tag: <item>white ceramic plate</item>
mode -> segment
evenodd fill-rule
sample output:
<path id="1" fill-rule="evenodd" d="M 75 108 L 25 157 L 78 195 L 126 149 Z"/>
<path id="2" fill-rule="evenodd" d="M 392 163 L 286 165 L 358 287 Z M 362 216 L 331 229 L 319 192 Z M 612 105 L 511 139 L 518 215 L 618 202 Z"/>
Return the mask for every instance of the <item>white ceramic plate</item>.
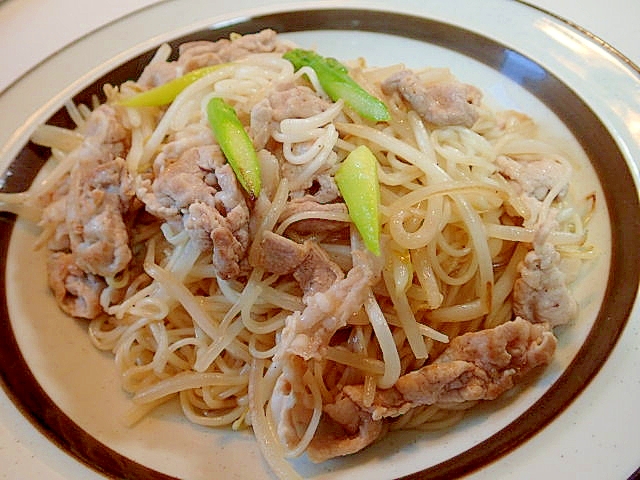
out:
<path id="1" fill-rule="evenodd" d="M 364 56 L 373 66 L 403 62 L 410 66 L 447 66 L 462 80 L 479 86 L 495 104 L 529 113 L 565 143 L 567 149 L 592 163 L 581 171 L 580 185 L 596 186 L 603 202 L 592 224 L 592 237 L 603 253 L 577 289 L 581 310 L 580 322 L 560 334 L 560 349 L 553 365 L 521 394 L 480 409 L 453 430 L 432 434 L 401 433 L 353 457 L 315 466 L 302 459 L 295 464 L 303 475 L 318 478 L 392 478 L 422 472 L 420 478 L 449 478 L 473 471 L 478 475 L 496 468 L 505 475 L 509 470 L 507 453 L 524 451 L 567 416 L 561 413 L 574 405 L 608 357 L 627 323 L 638 326 L 632 311 L 638 286 L 638 253 L 633 245 L 640 232 L 638 219 L 637 168 L 634 159 L 639 158 L 640 72 L 581 32 L 552 17 L 518 3 L 501 0 L 484 1 L 482 9 L 469 9 L 465 0 L 446 1 L 402 0 L 389 9 L 386 1 L 323 3 L 271 4 L 258 8 L 243 0 L 229 6 L 197 0 L 180 0 L 158 4 L 111 24 L 74 43 L 37 67 L 0 96 L 0 111 L 16 113 L 0 118 L 0 167 L 9 169 L 5 184 L 9 192 L 27 186 L 47 153 L 26 143 L 32 130 L 43 121 L 65 122 L 59 108 L 67 98 L 86 99 L 105 80 L 116 83 L 138 75 L 150 51 L 164 41 L 179 41 L 189 38 L 218 38 L 234 31 L 246 33 L 270 26 L 300 44 L 344 60 Z M 145 478 L 270 478 L 250 434 L 213 431 L 186 423 L 175 405 L 167 405 L 133 428 L 124 427 L 120 421 L 130 404 L 120 387 L 110 355 L 98 352 L 90 345 L 84 322 L 74 321 L 59 313 L 46 285 L 43 254 L 31 251 L 36 232 L 27 223 L 2 222 L 2 253 L 6 263 L 0 339 L 0 371 L 5 389 L 26 417 L 65 452 L 110 477 Z M 632 471 L 638 456 L 625 453 L 624 458 Z"/>

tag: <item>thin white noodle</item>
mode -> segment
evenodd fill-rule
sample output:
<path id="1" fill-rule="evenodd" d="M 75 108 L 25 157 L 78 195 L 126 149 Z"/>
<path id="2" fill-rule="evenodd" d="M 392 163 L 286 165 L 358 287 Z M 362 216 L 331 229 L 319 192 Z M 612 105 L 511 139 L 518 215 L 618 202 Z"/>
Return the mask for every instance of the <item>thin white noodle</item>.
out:
<path id="1" fill-rule="evenodd" d="M 420 333 L 426 337 L 442 343 L 449 343 L 449 337 L 441 332 L 429 326 L 419 322 L 418 326 Z"/>
<path id="2" fill-rule="evenodd" d="M 171 47 L 168 43 L 164 43 L 158 47 L 152 58 L 149 63 L 158 63 L 167 61 L 171 53 Z"/>
<path id="3" fill-rule="evenodd" d="M 223 334 L 214 339 L 213 343 L 205 349 L 199 349 L 197 352 L 196 361 L 193 366 L 193 369 L 197 372 L 205 372 L 215 360 L 231 343 L 244 328 L 242 321 L 238 320 L 224 330 Z"/>
<path id="4" fill-rule="evenodd" d="M 454 200 L 464 221 L 473 245 L 476 258 L 478 265 L 480 288 L 480 300 L 486 314 L 490 308 L 491 292 L 494 282 L 493 273 L 493 267 L 489 248 L 482 221 L 479 215 L 470 205 L 465 199 L 460 196 L 454 196 Z"/>
<path id="5" fill-rule="evenodd" d="M 70 117 L 77 127 L 83 126 L 85 122 L 85 118 L 76 104 L 72 100 L 68 100 L 70 101 L 65 102 L 65 108 L 68 113 Z"/>
<path id="6" fill-rule="evenodd" d="M 149 325 L 149 327 L 156 343 L 156 350 L 151 363 L 153 371 L 157 374 L 160 374 L 164 369 L 168 361 L 170 353 L 169 348 L 169 340 L 166 328 L 165 328 L 164 323 L 154 322 Z"/>
<path id="7" fill-rule="evenodd" d="M 435 309 L 440 307 L 444 298 L 437 281 L 432 266 L 428 261 L 425 249 L 418 249 L 411 252 L 413 262 L 416 267 L 415 269 L 416 275 L 427 297 L 427 307 L 430 309 Z"/>
<path id="8" fill-rule="evenodd" d="M 389 217 L 389 223 L 390 232 L 396 242 L 402 247 L 408 249 L 418 249 L 423 247 L 430 243 L 442 227 L 443 219 L 445 216 L 443 212 L 444 208 L 444 199 L 440 197 L 428 199 L 427 207 L 424 213 L 421 226 L 417 230 L 409 232 L 404 227 L 405 221 L 408 217 L 412 217 L 414 212 L 405 210 L 396 210 L 392 205 L 386 213 Z"/>
<path id="9" fill-rule="evenodd" d="M 160 406 L 170 400 L 170 397 L 163 397 L 151 402 L 135 405 L 128 410 L 124 416 L 122 421 L 128 428 L 133 426 L 152 411 Z"/>
<path id="10" fill-rule="evenodd" d="M 328 108 L 322 112 L 303 119 L 285 119 L 280 122 L 280 131 L 283 135 L 294 134 L 304 134 L 319 128 L 330 123 L 338 116 L 342 109 L 344 104 L 343 100 L 340 99 L 334 103 Z M 276 140 L 284 142 L 287 138 L 286 136 L 281 140 L 274 136 Z"/>
<path id="11" fill-rule="evenodd" d="M 484 302 L 480 299 L 476 299 L 459 305 L 445 306 L 429 312 L 426 315 L 429 320 L 433 322 L 443 323 L 450 322 L 464 322 L 478 318 L 487 313 L 487 308 Z"/>
<path id="12" fill-rule="evenodd" d="M 524 258 L 528 250 L 524 245 L 518 244 L 507 266 L 499 279 L 495 283 L 492 293 L 493 293 L 491 311 L 487 317 L 487 321 L 491 321 L 493 312 L 499 309 L 513 290 L 513 286 L 518 274 L 518 267 L 520 263 Z"/>
<path id="13" fill-rule="evenodd" d="M 381 376 L 384 372 L 384 362 L 370 358 L 361 353 L 355 353 L 341 346 L 335 347 L 327 347 L 325 354 L 325 359 L 361 370 L 369 375 Z"/>
<path id="14" fill-rule="evenodd" d="M 63 157 L 63 161 L 56 164 L 52 170 L 47 175 L 36 182 L 31 186 L 28 192 L 29 196 L 36 197 L 43 195 L 57 187 L 58 183 L 64 176 L 70 172 L 73 167 L 77 162 L 77 158 L 73 153 Z"/>
<path id="15" fill-rule="evenodd" d="M 125 159 L 128 171 L 133 175 L 138 171 L 144 150 L 145 131 L 141 128 L 133 128 L 131 136 L 131 145 Z M 127 115 L 129 116 L 129 120 L 133 123 L 134 118 L 137 116 L 138 121 L 140 116 L 139 111 L 132 109 L 127 109 Z"/>
<path id="16" fill-rule="evenodd" d="M 41 209 L 33 206 L 31 204 L 32 197 L 30 192 L 8 193 L 0 192 L 0 209 L 3 211 L 13 213 L 21 216 L 27 220 L 35 224 L 40 220 L 41 214 Z M 50 232 L 44 231 L 45 234 Z"/>
<path id="17" fill-rule="evenodd" d="M 297 445 L 294 448 L 285 450 L 285 456 L 288 458 L 295 458 L 301 455 L 306 449 L 313 438 L 314 435 L 319 424 L 322 413 L 322 396 L 319 387 L 311 370 L 307 370 L 303 378 L 304 383 L 310 390 L 313 402 L 313 412 L 305 431 Z"/>
<path id="18" fill-rule="evenodd" d="M 398 314 L 398 318 L 404 330 L 414 355 L 418 359 L 426 359 L 429 355 L 415 317 L 404 291 L 405 285 L 400 278 L 398 274 L 399 268 L 393 268 L 393 271 L 384 270 L 382 274 L 394 306 Z"/>
<path id="19" fill-rule="evenodd" d="M 245 376 L 236 376 L 225 374 L 213 373 L 181 372 L 170 378 L 160 381 L 149 388 L 139 392 L 133 397 L 133 401 L 140 403 L 145 403 L 150 401 L 154 401 L 162 397 L 172 395 L 184 390 L 204 387 L 206 386 L 237 385 L 246 384 L 249 379 Z"/>
<path id="20" fill-rule="evenodd" d="M 377 378 L 377 383 L 378 387 L 383 389 L 390 388 L 395 384 L 400 375 L 401 367 L 399 354 L 391 333 L 389 326 L 383 313 L 373 294 L 370 291 L 365 303 L 365 309 L 372 326 L 381 349 L 384 362 L 384 373 L 381 377 Z"/>
<path id="21" fill-rule="evenodd" d="M 517 226 L 505 225 L 490 223 L 485 223 L 484 227 L 487 236 L 493 238 L 523 243 L 533 243 L 537 230 L 533 228 L 529 228 Z M 554 245 L 562 245 L 581 244 L 584 240 L 585 236 L 585 232 L 575 232 L 551 231 L 546 239 Z"/>
<path id="22" fill-rule="evenodd" d="M 391 211 L 395 211 L 404 209 L 435 196 L 447 195 L 452 196 L 456 194 L 475 193 L 479 191 L 484 195 L 497 194 L 503 193 L 496 186 L 477 181 L 451 181 L 430 184 L 408 193 L 387 207 Z"/>
<path id="23" fill-rule="evenodd" d="M 435 151 L 429 135 L 423 122 L 415 111 L 412 110 L 408 112 L 407 116 L 418 146 L 420 150 L 426 154 L 430 158 L 432 162 L 436 163 L 436 153 Z"/>
<path id="24" fill-rule="evenodd" d="M 196 424 L 203 425 L 209 427 L 220 427 L 228 425 L 243 414 L 246 410 L 246 406 L 240 405 L 221 415 L 213 415 L 209 414 L 205 416 L 197 414 L 192 407 L 192 406 L 185 391 L 180 392 L 180 402 L 183 413 L 187 419 Z"/>
<path id="25" fill-rule="evenodd" d="M 284 177 L 279 184 L 270 207 L 256 230 L 253 242 L 250 247 L 248 255 L 250 259 L 254 254 L 254 250 L 259 247 L 259 245 L 262 240 L 263 231 L 273 231 L 274 227 L 286 205 L 290 191 L 288 181 Z"/>
<path id="26" fill-rule="evenodd" d="M 449 175 L 427 154 L 394 137 L 368 126 L 359 124 L 336 123 L 336 128 L 340 131 L 363 138 L 375 143 L 384 149 L 394 152 L 407 161 L 419 168 L 430 178 L 435 182 L 440 182 L 450 180 Z"/>
<path id="27" fill-rule="evenodd" d="M 249 350 L 251 354 L 252 358 L 259 359 L 269 359 L 275 355 L 278 349 L 277 342 L 270 348 L 266 350 L 259 350 L 256 345 L 259 337 L 254 335 L 249 338 Z"/>
<path id="28" fill-rule="evenodd" d="M 314 69 L 308 66 L 303 66 L 295 73 L 294 77 L 299 78 L 303 76 L 306 76 L 312 85 L 314 89 L 319 95 L 323 97 L 328 98 L 327 94 L 322 87 L 316 73 Z"/>
<path id="29" fill-rule="evenodd" d="M 284 148 L 291 152 L 292 144 L 309 142 L 322 136 L 325 131 L 324 127 L 320 127 L 309 130 L 304 130 L 300 131 L 294 130 L 286 132 L 276 130 L 271 133 L 273 139 L 283 144 L 283 148 Z"/>
<path id="30" fill-rule="evenodd" d="M 156 265 L 149 265 L 147 269 L 147 273 L 161 284 L 164 291 L 173 298 L 182 304 L 193 320 L 196 325 L 212 339 L 218 338 L 220 333 L 218 324 L 204 311 L 200 303 L 186 286 L 178 282 L 164 269 Z"/>
<path id="31" fill-rule="evenodd" d="M 269 422 L 265 413 L 265 409 L 266 399 L 264 393 L 265 392 L 263 375 L 265 361 L 260 359 L 253 359 L 249 376 L 248 394 L 249 396 L 249 408 L 251 415 L 251 424 L 255 434 L 255 437 L 263 457 L 277 477 L 282 480 L 299 480 L 301 478 L 293 468 L 290 463 L 285 460 L 284 455 L 284 450 Z"/>
<path id="32" fill-rule="evenodd" d="M 36 144 L 47 147 L 56 148 L 64 152 L 69 152 L 80 146 L 84 140 L 84 136 L 76 130 L 72 130 L 52 125 L 45 124 L 38 127 L 31 136 L 30 140 Z"/>

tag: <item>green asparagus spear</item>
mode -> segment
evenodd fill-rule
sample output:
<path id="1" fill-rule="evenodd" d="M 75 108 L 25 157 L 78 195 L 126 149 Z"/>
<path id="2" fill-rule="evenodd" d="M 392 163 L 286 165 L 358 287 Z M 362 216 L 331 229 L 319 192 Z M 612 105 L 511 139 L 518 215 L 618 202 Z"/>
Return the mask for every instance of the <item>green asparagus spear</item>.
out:
<path id="1" fill-rule="evenodd" d="M 315 72 L 322 87 L 333 101 L 343 99 L 346 104 L 364 118 L 374 121 L 388 121 L 390 117 L 389 111 L 383 102 L 366 91 L 351 78 L 346 67 L 333 58 L 326 58 L 312 51 L 300 49 L 293 49 L 282 56 L 292 63 L 296 71 L 305 66 L 311 67 Z"/>
<path id="2" fill-rule="evenodd" d="M 230 165 L 234 171 L 239 182 L 252 198 L 256 198 L 260 195 L 261 183 L 261 177 L 260 166 L 254 146 L 238 117 L 233 107 L 220 98 L 214 97 L 209 102 L 207 106 L 207 116 L 215 137 Z"/>
<path id="3" fill-rule="evenodd" d="M 186 88 L 197 80 L 218 69 L 228 64 L 220 64 L 216 65 L 199 68 L 159 86 L 122 100 L 119 103 L 124 106 L 132 107 L 155 106 L 161 106 L 169 104 Z"/>
<path id="4" fill-rule="evenodd" d="M 377 161 L 373 153 L 365 146 L 359 146 L 348 155 L 340 166 L 335 175 L 335 180 L 347 206 L 351 218 L 363 239 L 366 247 L 376 255 L 380 255 L 380 226 L 379 213 L 380 193 L 377 169 Z"/>

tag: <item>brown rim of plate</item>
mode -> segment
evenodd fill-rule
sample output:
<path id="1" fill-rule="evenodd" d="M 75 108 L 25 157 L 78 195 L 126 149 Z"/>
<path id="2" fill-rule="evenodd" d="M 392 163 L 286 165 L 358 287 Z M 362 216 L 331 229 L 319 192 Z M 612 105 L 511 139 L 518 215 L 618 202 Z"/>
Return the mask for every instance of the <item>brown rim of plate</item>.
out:
<path id="1" fill-rule="evenodd" d="M 608 282 L 602 306 L 591 330 L 574 360 L 545 394 L 517 419 L 505 428 L 464 452 L 438 464 L 403 478 L 450 479 L 469 473 L 499 458 L 525 441 L 550 422 L 580 394 L 608 357 L 626 324 L 638 290 L 640 253 L 634 244 L 640 236 L 640 217 L 625 213 L 640 211 L 640 206 L 634 182 L 625 160 L 611 135 L 591 109 L 566 85 L 534 61 L 505 46 L 483 36 L 460 27 L 416 16 L 360 9 L 319 9 L 277 13 L 247 18 L 190 34 L 171 41 L 172 46 L 195 39 L 218 40 L 233 32 L 245 34 L 268 28 L 284 33 L 315 30 L 357 30 L 389 34 L 440 46 L 464 54 L 500 72 L 520 84 L 546 105 L 566 124 L 590 158 L 602 185 L 612 224 L 612 254 Z M 31 372 L 17 344 L 8 314 L 5 271 L 0 279 L 0 377 L 3 388 L 25 417 L 51 441 L 89 467 L 109 477 L 135 479 L 168 479 L 173 478 L 131 460 L 98 441 L 76 424 L 52 401 Z M 28 187 L 48 156 L 48 149 L 27 143 L 11 165 L 12 175 L 6 178 L 3 192 L 23 191 Z M 101 95 L 101 84 L 108 82 L 114 84 L 137 78 L 154 52 L 149 51 L 123 64 L 85 88 L 73 98 L 86 104 L 93 94 Z M 0 258 L 5 263 L 15 216 L 3 213 L 0 217 Z M 62 107 L 48 122 L 67 127 L 73 125 Z"/>

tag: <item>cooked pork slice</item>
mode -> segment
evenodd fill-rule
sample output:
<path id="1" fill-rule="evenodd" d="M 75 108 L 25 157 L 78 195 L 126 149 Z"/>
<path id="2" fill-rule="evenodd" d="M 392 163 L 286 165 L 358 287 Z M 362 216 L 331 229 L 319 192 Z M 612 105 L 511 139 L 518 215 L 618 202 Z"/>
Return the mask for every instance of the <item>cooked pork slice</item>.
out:
<path id="1" fill-rule="evenodd" d="M 305 258 L 294 270 L 293 275 L 303 290 L 305 299 L 318 293 L 326 291 L 336 282 L 344 278 L 344 274 L 340 267 L 330 259 L 327 253 L 315 242 L 309 242 L 309 250 Z"/>
<path id="2" fill-rule="evenodd" d="M 249 34 L 230 39 L 225 38 L 215 41 L 195 41 L 182 43 L 179 47 L 179 54 L 178 63 L 183 69 L 185 73 L 205 66 L 214 65 L 238 60 L 254 53 L 285 52 L 289 47 L 278 39 L 275 31 L 266 29 L 254 34 Z"/>
<path id="3" fill-rule="evenodd" d="M 265 99 L 257 103 L 251 110 L 250 131 L 257 149 L 263 148 L 269 140 L 274 130 L 283 119 L 304 119 L 320 113 L 330 107 L 332 103 L 317 95 L 310 87 L 291 85 L 281 85 Z"/>
<path id="4" fill-rule="evenodd" d="M 494 328 L 465 334 L 453 339 L 451 343 L 435 361 L 415 371 L 402 375 L 391 389 L 376 391 L 372 405 L 364 404 L 364 385 L 345 385 L 342 394 L 347 397 L 374 421 L 399 416 L 418 406 L 495 399 L 513 387 L 520 379 L 533 370 L 549 364 L 556 349 L 556 339 L 548 324 L 533 324 L 521 318 L 516 319 Z"/>
<path id="5" fill-rule="evenodd" d="M 118 157 L 112 160 L 97 164 L 92 160 L 82 160 L 73 167 L 71 174 L 71 186 L 68 197 L 66 222 L 68 226 L 70 244 L 76 263 L 85 271 L 106 277 L 112 276 L 125 269 L 132 257 L 129 245 L 129 237 L 123 215 L 128 209 L 128 203 L 122 201 L 133 197 L 133 187 L 129 193 L 123 192 L 123 186 L 131 185 L 125 166 L 124 160 Z"/>
<path id="6" fill-rule="evenodd" d="M 59 183 L 56 189 L 40 200 L 46 204 L 40 224 L 48 234 L 47 241 L 51 250 L 58 251 L 52 258 L 48 270 L 49 284 L 62 309 L 74 316 L 93 318 L 99 313 L 99 293 L 104 287 L 101 277 L 108 277 L 116 275 L 127 267 L 132 257 L 126 225 L 127 217 L 135 214 L 136 206 L 133 184 L 120 155 L 125 154 L 129 147 L 129 133 L 121 117 L 121 111 L 109 105 L 102 105 L 91 112 L 85 122 L 78 130 L 84 137 L 82 143 L 74 150 L 69 153 L 72 165 L 69 176 Z"/>
<path id="7" fill-rule="evenodd" d="M 290 449 L 294 448 L 304 434 L 313 414 L 313 400 L 305 385 L 303 378 L 307 369 L 306 362 L 300 357 L 294 355 L 285 357 L 282 362 L 283 367 L 282 373 L 277 380 L 271 397 L 270 406 L 276 420 L 278 437 L 285 446 Z"/>
<path id="8" fill-rule="evenodd" d="M 176 78 L 181 74 L 181 70 L 176 62 L 155 61 L 146 65 L 142 73 L 135 83 L 143 89 L 150 89 L 164 84 Z"/>
<path id="9" fill-rule="evenodd" d="M 263 234 L 258 246 L 254 251 L 250 260 L 252 266 L 262 268 L 266 271 L 280 275 L 292 274 L 304 292 L 305 298 L 309 296 L 326 290 L 338 280 L 345 276 L 339 266 L 329 258 L 327 254 L 317 243 L 309 241 L 300 243 L 266 230 Z"/>
<path id="10" fill-rule="evenodd" d="M 221 39 L 217 41 L 194 41 L 181 44 L 178 51 L 179 55 L 177 61 L 157 61 L 147 64 L 136 83 L 144 89 L 150 89 L 166 83 L 193 70 L 200 68 L 238 60 L 254 53 L 284 52 L 289 48 L 283 43 L 278 41 L 276 32 L 272 30 L 264 30 L 258 33 L 245 35 L 232 40 L 226 39 Z"/>
<path id="11" fill-rule="evenodd" d="M 152 214 L 163 219 L 171 221 L 180 221 L 192 204 L 198 202 L 213 206 L 215 202 L 216 186 L 216 180 L 209 177 L 214 174 L 215 165 L 222 166 L 224 162 L 224 158 L 218 146 L 214 145 L 194 146 L 181 153 L 178 157 L 165 158 L 162 166 L 156 169 L 156 175 L 149 191 L 143 191 L 141 198 L 146 205 L 147 210 Z M 200 166 L 202 157 L 210 157 L 210 161 L 214 166 L 206 169 Z"/>
<path id="12" fill-rule="evenodd" d="M 314 180 L 318 188 L 310 195 L 312 199 L 321 204 L 328 204 L 338 199 L 341 195 L 338 187 L 335 181 L 334 175 L 326 173 L 315 176 Z"/>
<path id="13" fill-rule="evenodd" d="M 99 276 L 83 271 L 75 262 L 72 253 L 56 252 L 49 257 L 47 264 L 48 283 L 60 308 L 69 315 L 80 318 L 92 319 L 98 316 L 102 311 L 100 300 L 101 293 L 106 286 L 105 281 Z"/>
<path id="14" fill-rule="evenodd" d="M 365 405 L 364 396 L 364 386 L 361 384 L 346 385 L 343 390 L 342 394 L 349 398 L 364 411 L 368 413 L 373 420 L 379 420 L 385 418 L 393 418 L 407 413 L 414 405 L 404 397 L 400 391 L 395 388 L 391 388 L 382 390 L 380 389 L 376 391 L 372 405 Z"/>
<path id="15" fill-rule="evenodd" d="M 195 130 L 191 140 L 185 137 L 178 138 L 167 146 L 158 160 L 154 163 L 155 179 L 140 188 L 138 194 L 150 213 L 178 227 L 184 227 L 201 250 L 212 249 L 213 263 L 221 277 L 227 279 L 236 277 L 242 273 L 241 262 L 245 258 L 249 242 L 249 209 L 233 171 L 226 161 L 218 145 L 205 143 L 213 140 L 209 136 Z M 169 154 L 179 155 L 174 157 Z"/>
<path id="16" fill-rule="evenodd" d="M 168 159 L 175 159 L 180 157 L 189 150 L 198 147 L 204 147 L 204 149 L 211 150 L 207 154 L 197 158 L 194 157 L 194 161 L 209 165 L 209 171 L 213 167 L 221 164 L 225 162 L 220 149 L 216 146 L 213 134 L 209 126 L 201 123 L 191 124 L 180 130 L 172 133 L 167 142 L 162 147 L 162 151 L 158 154 L 154 160 L 154 173 L 157 175 L 167 163 Z"/>
<path id="17" fill-rule="evenodd" d="M 268 272 L 280 275 L 292 274 L 308 256 L 310 249 L 310 243 L 299 243 L 269 231 L 265 231 L 259 243 L 259 247 L 254 250 L 254 254 L 250 260 L 252 265 L 263 269 Z"/>
<path id="18" fill-rule="evenodd" d="M 507 322 L 494 328 L 466 334 L 455 338 L 434 363 L 403 376 L 396 382 L 396 387 L 406 399 L 420 405 L 442 402 L 457 402 L 473 400 L 492 400 L 513 387 L 518 380 L 536 368 L 546 365 L 551 361 L 556 347 L 556 339 L 549 324 L 533 324 L 524 319 L 518 317 L 514 320 Z M 450 366 L 454 374 L 441 372 Z M 472 368 L 462 367 L 457 362 L 463 362 Z"/>
<path id="19" fill-rule="evenodd" d="M 191 239 L 204 251 L 212 248 L 212 262 L 220 278 L 229 279 L 235 278 L 242 273 L 241 262 L 245 256 L 248 245 L 243 240 L 246 235 L 238 235 L 233 226 L 215 207 L 199 201 L 190 205 L 184 218 L 184 226 Z M 246 222 L 240 226 L 246 227 Z"/>
<path id="20" fill-rule="evenodd" d="M 283 344 L 287 349 L 288 353 L 298 355 L 305 359 L 322 358 L 324 351 L 328 346 L 331 338 L 336 331 L 346 325 L 348 319 L 362 307 L 370 289 L 379 277 L 372 267 L 372 262 L 365 260 L 368 254 L 363 252 L 354 252 L 354 265 L 344 278 L 334 282 L 327 290 L 314 293 L 305 297 L 305 307 L 303 311 L 292 314 L 287 318 L 283 332 Z"/>
<path id="21" fill-rule="evenodd" d="M 223 213 L 228 223 L 228 227 L 241 244 L 248 245 L 249 241 L 249 231 L 248 226 L 250 218 L 250 213 L 244 196 L 241 187 L 233 170 L 229 164 L 226 163 L 214 169 L 218 189 L 214 196 L 215 204 L 217 210 Z"/>
<path id="22" fill-rule="evenodd" d="M 481 100 L 482 93 L 473 86 L 455 81 L 437 83 L 425 85 L 415 73 L 408 70 L 401 70 L 383 81 L 381 86 L 384 93 L 390 95 L 397 93 L 425 120 L 438 126 L 450 126 L 459 125 L 471 128 L 479 117 L 478 106 Z"/>
<path id="23" fill-rule="evenodd" d="M 287 86 L 275 91 L 269 95 L 269 102 L 272 109 L 272 119 L 277 122 L 287 119 L 294 118 L 304 119 L 320 113 L 327 109 L 332 105 L 329 101 L 317 95 L 311 88 L 304 86 Z"/>
<path id="24" fill-rule="evenodd" d="M 516 189 L 522 200 L 529 210 L 532 218 L 536 218 L 543 202 L 553 188 L 559 186 L 558 196 L 561 198 L 567 193 L 569 173 L 566 166 L 550 158 L 539 156 L 535 158 L 513 158 L 503 155 L 496 157 L 495 163 L 499 171 Z M 563 182 L 562 186 L 557 182 Z"/>
<path id="25" fill-rule="evenodd" d="M 527 253 L 523 261 L 518 268 L 520 276 L 515 282 L 513 292 L 514 312 L 531 322 L 547 322 L 554 326 L 568 323 L 575 318 L 578 309 L 577 304 L 566 283 L 564 273 L 560 267 L 560 255 L 551 243 L 544 243 Z"/>
<path id="26" fill-rule="evenodd" d="M 330 339 L 337 330 L 346 324 L 348 318 L 361 309 L 369 289 L 379 276 L 378 266 L 366 252 L 354 252 L 354 265 L 345 278 L 338 280 L 331 285 L 319 284 L 315 288 L 329 287 L 323 291 L 318 291 L 304 298 L 305 306 L 303 311 L 294 312 L 285 320 L 285 324 L 279 344 L 279 349 L 274 358 L 274 365 L 282 364 L 282 373 L 278 379 L 270 403 L 276 424 L 279 438 L 289 448 L 293 448 L 301 438 L 312 414 L 312 399 L 307 391 L 303 378 L 308 367 L 307 361 L 313 358 L 322 358 L 323 351 L 329 346 Z M 318 458 L 325 454 L 318 453 Z"/>
<path id="27" fill-rule="evenodd" d="M 84 145 L 101 146 L 114 155 L 121 155 L 124 150 L 129 147 L 130 139 L 130 133 L 125 124 L 122 117 L 122 111 L 108 104 L 102 104 L 91 112 L 83 125 L 79 128 L 79 132 L 84 136 Z"/>
<path id="28" fill-rule="evenodd" d="M 373 420 L 370 415 L 363 411 L 349 397 L 341 396 L 333 403 L 326 405 L 324 413 L 317 431 L 307 449 L 307 456 L 314 462 L 320 463 L 326 460 L 355 453 L 370 445 L 386 434 L 387 428 L 386 424 L 380 420 Z"/>
<path id="29" fill-rule="evenodd" d="M 339 197 L 335 195 L 335 190 L 325 188 L 327 187 L 332 188 L 323 180 L 333 174 L 336 166 L 335 159 L 335 152 L 332 152 L 322 165 L 312 174 L 308 175 L 309 164 L 293 164 L 289 162 L 283 162 L 280 169 L 281 177 L 287 179 L 291 193 L 291 198 L 297 200 L 309 195 L 314 197 L 320 203 L 329 203 Z M 310 141 L 294 144 L 292 150 L 297 154 L 306 154 L 312 146 L 313 142 Z"/>
<path id="30" fill-rule="evenodd" d="M 258 102 L 251 108 L 250 115 L 249 134 L 254 144 L 255 148 L 259 151 L 265 148 L 270 139 L 275 127 L 273 123 L 273 110 L 269 102 L 268 98 L 266 98 Z"/>
<path id="31" fill-rule="evenodd" d="M 46 206 L 43 208 L 41 218 L 39 225 L 48 227 L 50 233 L 47 237 L 47 247 L 52 251 L 66 251 L 70 250 L 70 244 L 68 227 L 66 222 L 67 208 L 67 199 L 66 194 L 68 193 L 65 188 L 64 194 L 57 195 L 62 189 L 59 187 L 53 195 L 48 195 L 46 200 L 41 198 L 41 202 L 46 202 Z M 64 181 L 68 185 L 68 178 Z"/>
<path id="32" fill-rule="evenodd" d="M 346 205 L 343 203 L 320 203 L 314 196 L 306 195 L 303 197 L 294 199 L 287 203 L 280 217 L 281 222 L 285 221 L 291 217 L 307 213 L 312 217 L 315 215 L 330 214 L 341 214 L 345 216 L 348 212 Z M 319 239 L 338 233 L 349 227 L 349 222 L 320 218 L 304 218 L 294 222 L 286 229 L 288 233 L 297 235 L 304 238 L 309 237 L 313 237 Z"/>
<path id="33" fill-rule="evenodd" d="M 534 369 L 546 365 L 550 362 L 556 347 L 556 340 L 548 324 L 533 324 L 521 318 L 516 319 L 491 329 L 470 333 L 454 338 L 445 351 L 432 363 L 400 377 L 393 388 L 376 391 L 371 405 L 365 403 L 363 385 L 347 385 L 332 403 L 325 406 L 321 424 L 308 450 L 309 457 L 315 461 L 323 461 L 334 457 L 353 453 L 371 444 L 386 433 L 385 419 L 400 416 L 418 406 L 494 399 L 513 387 L 517 381 Z"/>

